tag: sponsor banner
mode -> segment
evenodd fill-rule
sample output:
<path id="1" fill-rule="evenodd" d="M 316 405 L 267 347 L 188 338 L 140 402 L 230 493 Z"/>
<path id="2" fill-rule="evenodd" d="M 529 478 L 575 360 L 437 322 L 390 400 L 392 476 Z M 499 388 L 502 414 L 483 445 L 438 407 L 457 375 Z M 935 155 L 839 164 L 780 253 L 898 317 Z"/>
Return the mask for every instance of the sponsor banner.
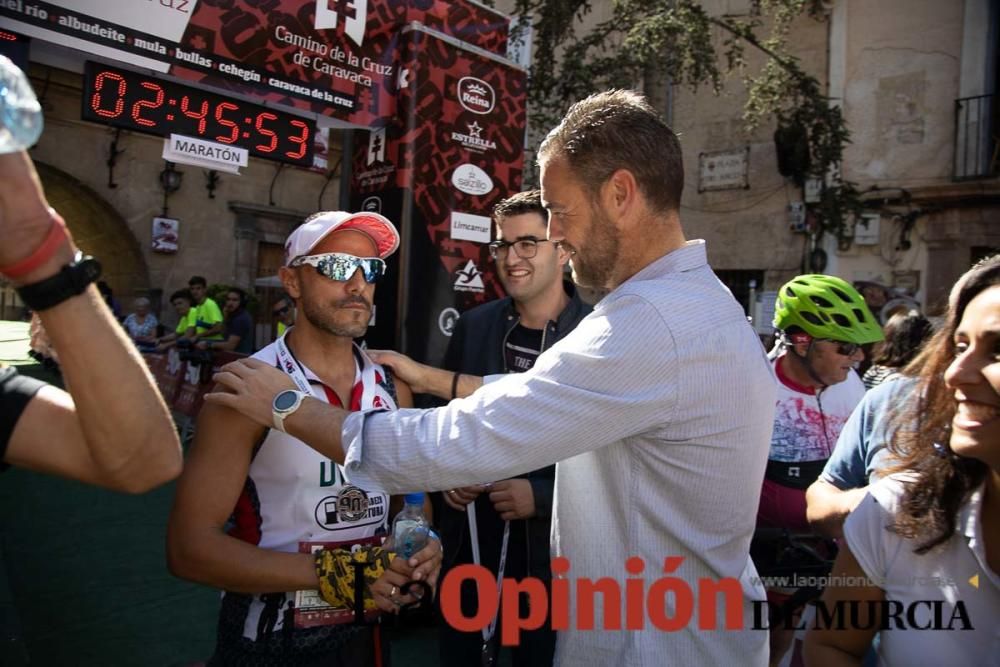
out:
<path id="1" fill-rule="evenodd" d="M 288 0 L 262 2 L 251 0 L 0 0 L 0 26 L 26 35 L 221 89 L 365 126 L 376 126 L 395 115 L 396 92 L 406 81 L 406 71 L 399 66 L 399 35 L 410 22 L 426 23 L 452 37 L 501 54 L 506 50 L 509 17 L 469 0 L 430 1 L 370 0 L 335 2 L 328 0 Z M 469 82 L 469 106 L 485 108 L 485 101 L 474 82 Z"/>
<path id="2" fill-rule="evenodd" d="M 480 153 L 496 150 L 497 146 L 495 141 L 488 136 L 482 137 L 484 128 L 477 121 L 473 120 L 472 122 L 464 124 L 468 131 L 453 130 L 450 136 L 450 140 L 458 144 L 463 148 L 471 152 Z"/>
<path id="3" fill-rule="evenodd" d="M 494 186 L 492 181 L 488 174 L 477 166 L 470 164 L 463 164 L 456 168 L 452 175 L 452 183 L 456 189 L 468 194 L 475 195 L 485 195 L 492 191 Z"/>
<path id="4" fill-rule="evenodd" d="M 479 243 L 489 243 L 491 239 L 492 218 L 488 217 L 457 212 L 451 212 L 451 230 L 450 235 L 452 239 L 472 241 Z"/>
<path id="5" fill-rule="evenodd" d="M 450 307 L 445 309 L 439 314 L 438 323 L 441 333 L 445 336 L 449 337 L 453 334 L 454 328 L 460 315 L 456 309 Z"/>
<path id="6" fill-rule="evenodd" d="M 505 59 L 467 48 L 422 26 L 410 26 L 405 32 L 402 66 L 408 70 L 410 86 L 400 91 L 400 120 L 375 131 L 356 133 L 351 206 L 368 209 L 380 201 L 381 212 L 400 226 L 406 261 L 397 287 L 400 295 L 399 320 L 391 324 L 397 332 L 395 347 L 423 362 L 440 364 L 458 313 L 503 295 L 487 245 L 493 237 L 491 215 L 494 205 L 521 189 L 525 119 L 525 72 Z M 399 195 L 398 206 L 387 206 L 385 192 Z M 383 317 L 379 327 L 387 326 L 389 317 Z"/>
<path id="7" fill-rule="evenodd" d="M 162 156 L 165 160 L 173 162 L 222 171 L 239 175 L 239 167 L 245 167 L 248 163 L 248 150 L 240 148 L 181 135 L 172 134 L 165 140 Z"/>

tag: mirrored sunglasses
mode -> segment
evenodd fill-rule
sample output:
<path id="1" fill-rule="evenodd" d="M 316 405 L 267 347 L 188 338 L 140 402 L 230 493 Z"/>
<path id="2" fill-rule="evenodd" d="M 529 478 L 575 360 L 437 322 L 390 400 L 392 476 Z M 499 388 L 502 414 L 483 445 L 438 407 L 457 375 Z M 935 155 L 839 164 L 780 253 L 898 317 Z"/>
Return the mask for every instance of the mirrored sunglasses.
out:
<path id="1" fill-rule="evenodd" d="M 378 258 L 364 258 L 342 253 L 329 253 L 325 254 L 298 257 L 291 263 L 293 267 L 307 265 L 315 267 L 318 273 L 329 279 L 341 282 L 347 282 L 353 276 L 356 270 L 361 269 L 364 280 L 371 285 L 375 283 L 386 273 L 386 265 L 384 261 Z"/>

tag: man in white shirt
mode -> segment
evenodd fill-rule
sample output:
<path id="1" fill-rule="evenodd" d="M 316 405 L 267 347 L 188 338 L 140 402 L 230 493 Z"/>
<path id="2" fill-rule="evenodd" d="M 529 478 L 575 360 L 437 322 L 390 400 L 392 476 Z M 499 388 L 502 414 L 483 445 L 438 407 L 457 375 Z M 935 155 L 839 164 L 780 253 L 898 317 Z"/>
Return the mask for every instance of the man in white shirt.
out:
<path id="1" fill-rule="evenodd" d="M 553 555 L 569 560 L 568 614 L 557 638 L 556 665 L 766 664 L 767 633 L 751 630 L 753 601 L 765 598 L 748 553 L 774 416 L 775 384 L 766 356 L 743 311 L 707 265 L 704 241 L 686 241 L 678 218 L 683 174 L 679 140 L 639 94 L 610 90 L 577 103 L 539 149 L 543 203 L 549 211 L 548 238 L 572 254 L 571 264 L 576 283 L 612 290 L 571 333 L 540 355 L 531 370 L 488 380 L 422 369 L 411 378 L 404 368 L 396 369 L 415 391 L 450 393 L 464 398 L 434 410 L 349 415 L 311 399 L 285 421 L 291 433 L 344 465 L 351 482 L 374 479 L 391 491 L 452 488 L 507 478 L 557 462 L 552 535 Z M 219 378 L 233 393 L 210 394 L 207 400 L 234 408 L 260 424 L 271 420 L 271 398 L 289 386 L 283 375 L 255 361 L 232 363 Z M 605 577 L 615 580 L 622 596 L 596 596 L 593 630 L 577 612 L 577 585 Z M 649 600 L 623 605 L 626 587 L 639 584 Z M 721 581 L 729 588 L 724 596 L 707 592 L 708 584 Z"/>

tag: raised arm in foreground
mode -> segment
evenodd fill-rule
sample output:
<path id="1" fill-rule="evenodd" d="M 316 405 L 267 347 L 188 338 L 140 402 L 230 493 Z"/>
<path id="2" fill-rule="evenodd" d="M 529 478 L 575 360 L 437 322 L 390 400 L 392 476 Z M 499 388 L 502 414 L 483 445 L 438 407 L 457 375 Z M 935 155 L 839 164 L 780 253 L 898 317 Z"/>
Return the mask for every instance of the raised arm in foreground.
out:
<path id="1" fill-rule="evenodd" d="M 174 424 L 144 362 L 103 301 L 93 283 L 82 292 L 38 313 L 59 359 L 68 393 L 49 385 L 39 390 L 26 406 L 14 428 L 3 459 L 8 463 L 126 492 L 143 492 L 179 475 L 183 460 Z M 0 256 L 0 270 L 18 287 L 35 284 L 55 275 L 74 260 L 77 249 L 58 214 L 48 208 L 38 177 L 26 153 L 0 155 Z"/>

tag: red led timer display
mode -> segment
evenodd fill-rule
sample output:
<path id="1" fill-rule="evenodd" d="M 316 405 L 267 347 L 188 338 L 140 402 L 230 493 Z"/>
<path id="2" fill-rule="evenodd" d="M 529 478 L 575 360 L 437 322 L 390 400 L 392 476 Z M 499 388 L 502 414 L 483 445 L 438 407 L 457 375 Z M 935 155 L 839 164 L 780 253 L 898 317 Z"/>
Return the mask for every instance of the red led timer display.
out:
<path id="1" fill-rule="evenodd" d="M 88 61 L 85 68 L 82 118 L 88 120 L 162 136 L 179 134 L 247 149 L 251 155 L 308 167 L 312 165 L 313 139 L 316 129 L 315 123 L 308 119 L 153 77 Z"/>

